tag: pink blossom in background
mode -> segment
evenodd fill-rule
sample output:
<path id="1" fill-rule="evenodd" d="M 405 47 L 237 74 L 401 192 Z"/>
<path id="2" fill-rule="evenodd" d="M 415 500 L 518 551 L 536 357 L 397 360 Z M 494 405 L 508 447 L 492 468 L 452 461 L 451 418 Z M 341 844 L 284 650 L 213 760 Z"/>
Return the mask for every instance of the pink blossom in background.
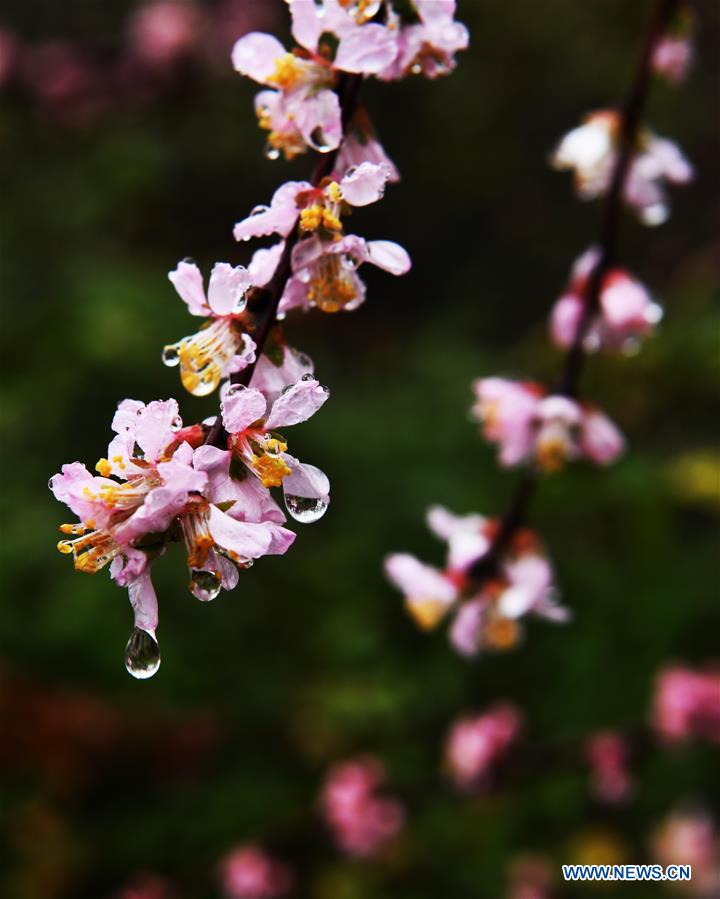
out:
<path id="1" fill-rule="evenodd" d="M 339 849 L 350 856 L 365 857 L 376 855 L 401 831 L 405 816 L 403 805 L 396 799 L 387 797 L 379 793 L 385 780 L 385 771 L 381 761 L 371 757 L 360 757 L 334 766 L 329 770 L 320 798 L 320 811 Z"/>
<path id="2" fill-rule="evenodd" d="M 445 767 L 456 786 L 465 790 L 480 789 L 488 786 L 495 770 L 517 738 L 522 726 L 522 716 L 520 711 L 510 703 L 498 703 L 481 715 L 463 718 L 454 723 L 448 735 L 445 746 Z"/>
<path id="3" fill-rule="evenodd" d="M 645 129 L 640 136 L 638 149 L 631 161 L 624 187 L 624 202 L 635 211 L 642 222 L 648 226 L 663 224 L 669 216 L 669 205 L 663 181 L 673 184 L 685 184 L 692 180 L 693 169 L 676 144 Z M 615 110 L 604 110 L 587 115 L 582 124 L 569 132 L 563 137 L 551 156 L 550 163 L 556 170 L 570 170 L 574 171 L 576 191 L 579 197 L 585 200 L 595 199 L 605 194 L 609 187 L 617 156 L 619 116 Z"/>
<path id="4" fill-rule="evenodd" d="M 698 737 L 703 738 L 715 743 L 720 743 L 720 670 L 699 671 L 679 666 L 673 666 L 661 671 L 656 678 L 652 714 L 653 726 L 661 737 L 669 741 L 676 742 Z"/>
<path id="5" fill-rule="evenodd" d="M 529 854 L 516 857 L 509 866 L 507 899 L 551 899 L 553 892 L 552 888 L 556 877 L 555 871 L 556 867 L 551 861 L 542 856 Z"/>
<path id="6" fill-rule="evenodd" d="M 628 768 L 628 758 L 629 750 L 626 739 L 620 734 L 609 730 L 593 734 L 586 743 L 585 754 L 591 769 L 591 790 L 599 801 L 611 804 L 621 802 L 629 798 L 633 788 L 633 783 Z"/>
<path id="7" fill-rule="evenodd" d="M 108 106 L 107 88 L 99 69 L 83 50 L 64 40 L 48 40 L 25 48 L 18 63 L 20 78 L 27 89 L 45 109 L 65 124 L 81 127 L 92 123 Z"/>
<path id="8" fill-rule="evenodd" d="M 256 845 L 242 845 L 231 851 L 220 863 L 220 877 L 222 890 L 226 899 L 272 899 L 286 895 L 292 886 L 292 877 L 289 867 L 273 858 Z"/>
<path id="9" fill-rule="evenodd" d="M 132 878 L 127 886 L 114 895 L 112 899 L 174 899 L 176 894 L 168 882 L 163 878 L 154 874 L 138 874 Z"/>
<path id="10" fill-rule="evenodd" d="M 599 465 L 606 465 L 615 461 L 624 450 L 624 438 L 612 421 L 595 407 L 560 395 L 547 394 L 542 386 L 533 382 L 520 382 L 497 377 L 476 379 L 473 385 L 476 401 L 472 409 L 473 417 L 481 423 L 485 439 L 498 445 L 500 463 L 508 468 L 523 463 L 532 463 L 543 471 L 550 472 L 559 470 L 572 460 L 584 458 Z"/>
<path id="11" fill-rule="evenodd" d="M 22 50 L 20 41 L 17 35 L 8 29 L 0 28 L 0 89 L 9 81 L 15 72 Z"/>
<path id="12" fill-rule="evenodd" d="M 202 41 L 204 31 L 207 26 L 204 12 L 197 6 L 188 0 L 152 0 L 139 6 L 132 14 L 127 24 L 127 46 L 130 53 L 149 65 L 161 67 L 170 66 L 194 52 Z"/>
<path id="13" fill-rule="evenodd" d="M 506 650 L 516 646 L 522 635 L 520 619 L 531 614 L 558 622 L 567 621 L 569 612 L 559 604 L 551 566 L 534 534 L 528 530 L 517 531 L 504 556 L 499 561 L 495 576 L 475 585 L 470 570 L 483 559 L 490 549 L 498 524 L 477 514 L 457 516 L 439 505 L 428 510 L 427 521 L 433 533 L 448 544 L 447 566 L 443 571 L 427 564 L 408 554 L 398 552 L 385 559 L 385 572 L 388 578 L 404 595 L 406 608 L 420 628 L 432 631 L 448 613 L 454 614 L 448 635 L 452 646 L 461 655 L 472 658 L 482 649 Z"/>
<path id="14" fill-rule="evenodd" d="M 663 865 L 692 865 L 692 880 L 675 883 L 676 888 L 688 894 L 706 899 L 715 899 L 720 893 L 720 839 L 715 821 L 707 811 L 691 810 L 675 810 L 663 820 L 651 837 L 650 848 L 654 860 Z"/>
<path id="15" fill-rule="evenodd" d="M 655 47 L 652 60 L 652 66 L 655 73 L 664 77 L 671 83 L 676 85 L 682 83 L 687 77 L 693 62 L 693 47 L 691 39 L 687 36 L 680 36 L 666 35 Z"/>
<path id="16" fill-rule="evenodd" d="M 605 274 L 599 296 L 599 311 L 586 333 L 583 344 L 586 352 L 621 349 L 626 352 L 632 352 L 638 349 L 642 339 L 652 334 L 656 325 L 662 318 L 662 308 L 654 301 L 645 286 L 622 268 L 613 268 Z M 565 350 L 574 344 L 584 312 L 586 292 L 592 272 L 599 260 L 599 251 L 595 248 L 591 248 L 579 257 L 574 264 L 567 290 L 558 300 L 552 310 L 550 321 L 550 332 L 554 343 Z"/>
<path id="17" fill-rule="evenodd" d="M 417 16 L 417 22 L 401 25 L 391 12 L 388 17 L 389 29 L 396 35 L 397 55 L 393 62 L 381 72 L 379 77 L 390 80 L 403 78 L 409 74 L 420 75 L 432 79 L 451 73 L 456 65 L 455 54 L 466 49 L 469 44 L 469 34 L 465 25 L 454 19 L 457 3 L 453 0 L 412 0 L 412 6 Z"/>

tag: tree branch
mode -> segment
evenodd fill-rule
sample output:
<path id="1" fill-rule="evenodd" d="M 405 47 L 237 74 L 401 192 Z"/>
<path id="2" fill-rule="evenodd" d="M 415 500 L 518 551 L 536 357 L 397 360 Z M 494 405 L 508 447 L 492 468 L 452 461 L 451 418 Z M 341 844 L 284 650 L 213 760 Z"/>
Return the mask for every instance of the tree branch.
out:
<path id="1" fill-rule="evenodd" d="M 565 355 L 560 373 L 553 389 L 554 393 L 577 398 L 586 356 L 584 345 L 585 339 L 599 309 L 599 299 L 605 277 L 615 260 L 620 227 L 624 190 L 629 168 L 636 150 L 638 136 L 650 86 L 653 51 L 665 32 L 681 0 L 655 0 L 639 54 L 631 87 L 620 110 L 617 157 L 603 207 L 598 260 L 589 278 L 583 298 L 584 308 L 573 343 Z M 483 581 L 493 575 L 513 535 L 526 521 L 529 508 L 538 486 L 538 476 L 536 471 L 529 469 L 521 475 L 488 553 L 471 568 L 469 574 L 476 580 Z"/>

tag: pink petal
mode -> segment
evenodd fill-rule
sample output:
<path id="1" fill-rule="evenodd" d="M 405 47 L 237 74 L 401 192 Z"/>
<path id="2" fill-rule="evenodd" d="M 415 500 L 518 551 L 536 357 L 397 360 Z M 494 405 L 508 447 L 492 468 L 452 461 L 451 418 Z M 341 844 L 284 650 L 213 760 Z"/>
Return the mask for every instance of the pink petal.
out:
<path id="1" fill-rule="evenodd" d="M 152 583 L 149 565 L 140 575 L 128 583 L 128 595 L 134 614 L 134 626 L 146 632 L 154 633 L 158 625 L 159 618 L 157 597 Z"/>
<path id="2" fill-rule="evenodd" d="M 250 559 L 259 558 L 267 552 L 273 537 L 265 524 L 238 521 L 220 510 L 215 506 L 210 506 L 209 527 L 211 535 L 216 543 L 225 550 L 236 553 L 240 559 Z"/>
<path id="3" fill-rule="evenodd" d="M 198 267 L 194 263 L 183 261 L 178 264 L 176 269 L 167 275 L 182 300 L 187 304 L 190 314 L 198 316 L 207 316 L 209 312 L 204 289 L 202 276 Z"/>
<path id="4" fill-rule="evenodd" d="M 479 598 L 462 604 L 456 614 L 449 631 L 449 638 L 452 645 L 459 654 L 465 657 L 471 657 L 479 653 L 479 640 L 484 622 L 485 612 L 485 602 Z"/>
<path id="5" fill-rule="evenodd" d="M 329 391 L 319 384 L 317 380 L 311 378 L 302 379 L 280 395 L 273 405 L 265 424 L 266 429 L 280 428 L 294 425 L 308 419 L 317 412 L 329 397 Z"/>
<path id="6" fill-rule="evenodd" d="M 393 241 L 375 240 L 367 243 L 369 257 L 368 261 L 382 269 L 396 276 L 403 275 L 409 271 L 412 264 L 408 252 L 401 246 Z"/>
<path id="7" fill-rule="evenodd" d="M 344 199 L 351 205 L 360 207 L 374 203 L 383 196 L 390 173 L 385 165 L 365 162 L 355 168 L 349 170 L 342 179 L 340 183 Z"/>
<path id="8" fill-rule="evenodd" d="M 552 309 L 550 321 L 550 332 L 553 343 L 562 348 L 566 348 L 572 345 L 577 334 L 583 311 L 583 301 L 577 296 L 570 294 L 559 298 Z"/>
<path id="9" fill-rule="evenodd" d="M 341 38 L 337 51 L 334 63 L 335 68 L 343 71 L 361 74 L 376 74 L 380 72 L 392 63 L 397 55 L 398 49 L 396 40 L 392 33 L 382 25 L 371 23 L 354 29 Z"/>
<path id="10" fill-rule="evenodd" d="M 622 453 L 625 447 L 625 441 L 623 435 L 612 421 L 602 413 L 598 411 L 585 412 L 582 422 L 580 440 L 581 448 L 586 457 L 599 464 L 604 465 L 614 462 Z"/>
<path id="11" fill-rule="evenodd" d="M 266 555 L 281 555 L 285 553 L 293 543 L 296 537 L 295 533 L 275 523 L 265 523 L 265 527 L 271 537 L 271 541 L 266 551 Z"/>
<path id="12" fill-rule="evenodd" d="M 421 562 L 410 554 L 393 554 L 386 558 L 384 569 L 387 576 L 394 585 L 409 598 L 437 600 L 449 606 L 455 600 L 457 593 L 455 586 L 437 569 Z"/>
<path id="13" fill-rule="evenodd" d="M 326 475 L 318 468 L 309 464 L 304 464 L 288 454 L 283 454 L 283 458 L 291 468 L 291 474 L 283 478 L 283 490 L 286 495 L 312 499 L 318 499 L 329 503 L 330 482 Z"/>
<path id="14" fill-rule="evenodd" d="M 165 401 L 152 401 L 138 414 L 135 435 L 135 440 L 143 451 L 147 461 L 154 462 L 159 458 L 163 451 L 173 439 L 174 433 L 173 427 L 178 425 L 179 419 L 179 408 L 176 400 L 172 399 Z"/>
<path id="15" fill-rule="evenodd" d="M 252 32 L 240 38 L 235 44 L 232 51 L 232 64 L 236 71 L 262 84 L 266 83 L 275 70 L 275 61 L 287 52 L 282 44 L 272 35 L 258 32 Z"/>
<path id="16" fill-rule="evenodd" d="M 314 2 L 307 2 L 307 0 L 286 0 L 289 6 L 292 20 L 292 36 L 300 46 L 312 51 L 316 50 L 319 38 L 324 29 L 324 19 L 318 15 L 318 8 Z"/>
<path id="17" fill-rule="evenodd" d="M 336 149 L 340 144 L 342 139 L 342 130 L 341 111 L 338 96 L 334 91 L 323 89 L 297 98 L 297 102 L 288 104 L 288 111 L 306 143 L 315 149 L 324 152 Z"/>
<path id="18" fill-rule="evenodd" d="M 262 248 L 255 251 L 248 267 L 252 286 L 264 287 L 271 279 L 277 267 L 284 248 L 284 242 L 281 241 L 268 248 Z"/>
<path id="19" fill-rule="evenodd" d="M 251 424 L 264 416 L 267 408 L 267 404 L 264 396 L 259 390 L 241 385 L 233 385 L 227 392 L 221 402 L 221 407 L 223 422 L 228 433 L 235 434 L 243 431 Z"/>
<path id="20" fill-rule="evenodd" d="M 243 303 L 244 294 L 251 285 L 251 279 L 248 270 L 242 266 L 234 267 L 227 263 L 216 263 L 211 272 L 208 289 L 208 303 L 214 313 L 221 316 L 228 315 L 241 311 Z"/>
<path id="21" fill-rule="evenodd" d="M 307 182 L 288 182 L 277 189 L 272 199 L 270 207 L 260 207 L 248 217 L 235 225 L 234 230 L 235 239 L 240 241 L 258 237 L 279 234 L 285 237 L 291 232 L 298 218 L 298 212 L 296 198 L 298 193 L 310 189 L 311 185 Z"/>

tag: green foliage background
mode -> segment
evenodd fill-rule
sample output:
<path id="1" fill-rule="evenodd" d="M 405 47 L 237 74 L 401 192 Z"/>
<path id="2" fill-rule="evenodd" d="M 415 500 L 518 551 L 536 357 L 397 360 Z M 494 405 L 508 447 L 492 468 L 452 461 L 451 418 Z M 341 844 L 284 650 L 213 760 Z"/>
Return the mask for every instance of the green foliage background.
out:
<path id="1" fill-rule="evenodd" d="M 519 650 L 468 664 L 449 651 L 444 633 L 418 634 L 380 570 L 386 552 L 407 549 L 439 564 L 443 550 L 423 528 L 423 511 L 432 503 L 497 514 L 512 489 L 514 475 L 499 472 L 468 417 L 471 378 L 497 372 L 551 377 L 559 362 L 545 338 L 545 319 L 574 259 L 598 234 L 598 207 L 575 202 L 568 178 L 549 171 L 545 158 L 554 141 L 585 112 L 617 101 L 628 82 L 647 4 L 465 0 L 458 13 L 472 31 L 472 47 L 451 79 L 366 86 L 365 97 L 386 147 L 404 174 L 382 203 L 353 216 L 360 233 L 403 242 L 416 264 L 403 280 L 369 273 L 369 302 L 354 315 L 290 317 L 289 341 L 310 354 L 333 397 L 318 416 L 292 433 L 292 451 L 330 473 L 334 501 L 322 522 L 303 529 L 288 557 L 265 559 L 243 575 L 237 591 L 205 606 L 191 599 L 179 549 L 155 566 L 161 613 L 162 669 L 152 682 L 132 682 L 121 662 L 131 618 L 126 596 L 104 576 L 82 577 L 55 551 L 56 527 L 67 518 L 44 485 L 64 461 L 94 462 L 103 453 L 116 400 L 181 395 L 176 372 L 160 365 L 159 348 L 192 328 L 164 273 L 190 253 L 206 271 L 215 260 L 247 262 L 247 248 L 233 243 L 230 226 L 285 179 L 304 176 L 310 164 L 265 161 L 251 106 L 254 87 L 223 66 L 218 74 L 191 73 L 154 103 L 120 108 L 85 128 L 64 128 L 16 90 L 0 96 L 0 184 L 2 189 L 3 423 L 0 801 L 0 895 L 20 899 L 96 899 L 110 895 L 136 869 L 168 874 L 183 897 L 216 897 L 213 868 L 220 855 L 238 841 L 260 840 L 299 871 L 299 895 L 322 899 L 457 899 L 502 896 L 508 862 L 520 852 L 539 852 L 558 862 L 579 858 L 591 842 L 615 843 L 629 862 L 647 858 L 647 834 L 678 801 L 718 802 L 709 747 L 645 748 L 634 763 L 639 782 L 633 803 L 613 812 L 592 802 L 582 761 L 566 753 L 549 766 L 520 771 L 485 799 L 458 798 L 445 783 L 440 769 L 442 739 L 453 718 L 505 697 L 523 706 L 528 747 L 564 745 L 601 726 L 637 730 L 646 720 L 655 671 L 670 659 L 702 664 L 718 655 L 717 533 L 703 460 L 716 446 L 717 401 L 717 132 L 711 128 L 718 46 L 717 9 L 700 10 L 700 60 L 686 88 L 655 87 L 650 118 L 659 133 L 678 139 L 699 170 L 695 185 L 673 194 L 673 218 L 656 231 L 624 222 L 623 259 L 659 294 L 667 313 L 659 335 L 638 358 L 597 358 L 589 367 L 586 391 L 615 416 L 630 438 L 630 453 L 609 472 L 578 467 L 546 483 L 532 514 L 550 549 L 573 622 L 565 628 L 534 622 Z M 314 804 L 326 765 L 357 752 L 378 753 L 410 811 L 407 832 L 383 861 L 364 865 L 341 859 L 317 820 Z M 130 5 L 8 1 L 2 15 L 28 42 L 62 35 L 116 50 Z M 212 414 L 215 401 L 181 397 L 187 422 Z M 668 896 L 660 886 L 613 886 L 612 895 Z M 608 889 L 576 886 L 561 895 L 611 895 Z"/>

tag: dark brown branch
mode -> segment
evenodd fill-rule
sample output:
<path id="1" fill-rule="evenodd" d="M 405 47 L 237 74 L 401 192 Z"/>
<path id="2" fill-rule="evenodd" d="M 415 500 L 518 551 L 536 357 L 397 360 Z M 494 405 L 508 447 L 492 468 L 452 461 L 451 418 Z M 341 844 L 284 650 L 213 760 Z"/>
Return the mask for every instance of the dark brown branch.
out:
<path id="1" fill-rule="evenodd" d="M 640 127 L 651 80 L 653 51 L 666 30 L 681 0 L 655 0 L 640 51 L 632 84 L 620 111 L 617 157 L 603 207 L 598 260 L 589 278 L 583 298 L 584 308 L 573 343 L 565 355 L 560 374 L 552 391 L 573 398 L 578 397 L 580 380 L 586 358 L 584 346 L 587 335 L 599 310 L 599 300 L 605 276 L 615 261 L 623 203 L 623 196 L 629 168 L 637 146 Z M 524 472 L 514 492 L 489 551 L 469 572 L 476 580 L 484 580 L 494 574 L 498 563 L 513 535 L 526 521 L 529 508 L 537 488 L 538 476 L 534 470 Z"/>
<path id="2" fill-rule="evenodd" d="M 298 229 L 295 226 L 285 241 L 284 248 L 272 277 L 265 287 L 252 289 L 248 301 L 248 311 L 251 327 L 250 332 L 256 345 L 256 361 L 229 378 L 232 383 L 248 386 L 268 337 L 277 319 L 277 311 L 288 280 L 291 275 L 291 264 L 292 252 L 298 240 Z M 338 80 L 337 91 L 341 106 L 343 137 L 346 133 L 357 107 L 358 94 L 362 80 L 362 75 L 342 74 Z M 342 141 L 338 148 L 319 157 L 311 178 L 311 183 L 316 186 L 333 172 Z M 228 436 L 223 426 L 220 413 L 207 435 L 205 443 L 224 447 Z"/>

